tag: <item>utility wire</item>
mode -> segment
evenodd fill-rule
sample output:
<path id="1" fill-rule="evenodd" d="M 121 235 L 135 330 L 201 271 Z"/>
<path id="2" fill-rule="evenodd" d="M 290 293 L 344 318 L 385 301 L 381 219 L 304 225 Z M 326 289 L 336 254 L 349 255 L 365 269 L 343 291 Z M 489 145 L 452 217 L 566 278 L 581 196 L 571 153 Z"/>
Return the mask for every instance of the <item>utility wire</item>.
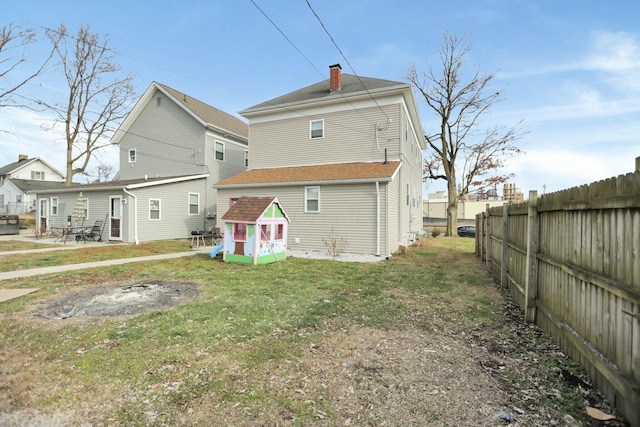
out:
<path id="1" fill-rule="evenodd" d="M 387 119 L 389 123 L 391 120 L 384 110 L 380 106 L 372 95 L 362 81 L 360 77 L 356 72 L 353 67 L 344 54 L 326 27 L 321 19 L 315 11 L 308 0 L 306 0 L 307 5 L 318 21 L 342 57 L 346 62 L 351 69 L 354 74 L 362 85 L 371 98 Z"/>

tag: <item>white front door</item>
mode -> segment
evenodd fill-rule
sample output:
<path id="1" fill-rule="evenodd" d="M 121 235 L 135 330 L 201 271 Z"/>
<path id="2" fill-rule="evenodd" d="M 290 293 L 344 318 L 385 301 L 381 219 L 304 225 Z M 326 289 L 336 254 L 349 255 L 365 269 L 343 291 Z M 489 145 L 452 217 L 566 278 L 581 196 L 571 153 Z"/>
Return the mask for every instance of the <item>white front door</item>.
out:
<path id="1" fill-rule="evenodd" d="M 110 204 L 109 215 L 109 240 L 122 240 L 121 224 L 122 206 L 122 196 L 110 196 L 109 199 Z"/>
<path id="2" fill-rule="evenodd" d="M 40 199 L 39 210 L 39 218 L 38 233 L 42 235 L 46 233 L 49 228 L 49 220 L 48 222 L 49 214 L 49 204 L 47 198 L 42 198 L 44 199 Z"/>

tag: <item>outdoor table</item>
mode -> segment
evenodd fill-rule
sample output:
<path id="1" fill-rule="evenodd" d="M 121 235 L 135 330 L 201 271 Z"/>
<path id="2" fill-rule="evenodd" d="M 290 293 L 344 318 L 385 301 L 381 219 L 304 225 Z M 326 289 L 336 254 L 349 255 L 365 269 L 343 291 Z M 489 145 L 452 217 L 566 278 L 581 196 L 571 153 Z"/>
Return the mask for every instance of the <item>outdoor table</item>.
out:
<path id="1" fill-rule="evenodd" d="M 62 242 L 66 244 L 67 240 L 68 240 L 69 236 L 74 236 L 80 235 L 84 241 L 83 237 L 86 227 L 75 227 L 68 226 L 64 227 L 51 227 L 52 230 L 60 232 L 61 234 L 57 236 L 54 241 L 55 242 L 62 240 Z"/>

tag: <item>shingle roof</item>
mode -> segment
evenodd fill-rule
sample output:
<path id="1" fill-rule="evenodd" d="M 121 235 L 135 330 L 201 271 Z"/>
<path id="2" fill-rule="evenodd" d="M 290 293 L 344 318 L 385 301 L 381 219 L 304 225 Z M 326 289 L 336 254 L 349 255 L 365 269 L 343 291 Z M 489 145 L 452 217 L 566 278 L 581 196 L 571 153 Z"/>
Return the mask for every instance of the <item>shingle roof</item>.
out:
<path id="1" fill-rule="evenodd" d="M 347 74 L 341 74 L 341 90 L 332 92 L 329 91 L 329 83 L 325 80 L 294 91 L 256 105 L 239 112 L 241 114 L 249 113 L 254 110 L 258 110 L 266 108 L 306 101 L 318 100 L 336 98 L 368 91 L 374 91 L 378 89 L 403 86 L 410 87 L 410 85 L 406 83 L 382 79 L 358 76 Z"/>
<path id="2" fill-rule="evenodd" d="M 278 168 L 262 169 L 255 169 L 246 171 L 220 181 L 214 186 L 259 184 L 266 183 L 275 183 L 321 181 L 344 180 L 379 179 L 391 178 L 397 170 L 400 164 L 399 160 L 385 163 L 380 162 L 362 163 L 350 163 Z"/>
<path id="3" fill-rule="evenodd" d="M 36 160 L 35 158 L 31 159 L 25 159 L 15 162 L 6 165 L 0 168 L 0 176 L 2 175 L 6 175 L 10 173 L 19 167 L 32 162 Z"/>
<path id="4" fill-rule="evenodd" d="M 65 187 L 65 182 L 48 181 L 38 180 L 14 179 L 10 179 L 11 182 L 22 191 L 25 192 L 63 188 Z"/>
<path id="5" fill-rule="evenodd" d="M 241 136 L 248 138 L 248 125 L 240 119 L 198 100 L 165 85 L 156 82 L 156 84 L 171 95 L 178 102 L 187 108 L 204 122 L 211 125 L 224 129 Z"/>
<path id="6" fill-rule="evenodd" d="M 240 197 L 229 209 L 223 216 L 221 220 L 238 221 L 243 221 L 254 222 L 258 220 L 270 205 L 274 201 L 275 197 Z"/>

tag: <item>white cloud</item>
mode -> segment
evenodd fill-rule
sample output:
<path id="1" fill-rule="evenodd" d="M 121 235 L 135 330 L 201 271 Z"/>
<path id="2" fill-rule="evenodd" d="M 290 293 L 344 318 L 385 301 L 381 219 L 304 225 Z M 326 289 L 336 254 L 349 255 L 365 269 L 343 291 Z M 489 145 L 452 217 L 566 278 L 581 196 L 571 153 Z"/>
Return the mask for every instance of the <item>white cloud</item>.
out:
<path id="1" fill-rule="evenodd" d="M 54 118 L 45 112 L 38 112 L 26 109 L 16 108 L 3 108 L 0 117 L 0 139 L 1 143 L 0 158 L 0 167 L 17 161 L 20 154 L 26 154 L 29 158 L 40 157 L 64 175 L 66 174 L 66 147 L 64 131 L 61 125 L 54 125 Z M 117 146 L 110 146 L 97 152 L 95 156 L 91 161 L 87 170 L 89 172 L 96 166 L 101 163 L 113 165 L 115 173 L 118 169 L 119 154 Z M 75 181 L 81 182 L 82 178 L 76 176 Z"/>

